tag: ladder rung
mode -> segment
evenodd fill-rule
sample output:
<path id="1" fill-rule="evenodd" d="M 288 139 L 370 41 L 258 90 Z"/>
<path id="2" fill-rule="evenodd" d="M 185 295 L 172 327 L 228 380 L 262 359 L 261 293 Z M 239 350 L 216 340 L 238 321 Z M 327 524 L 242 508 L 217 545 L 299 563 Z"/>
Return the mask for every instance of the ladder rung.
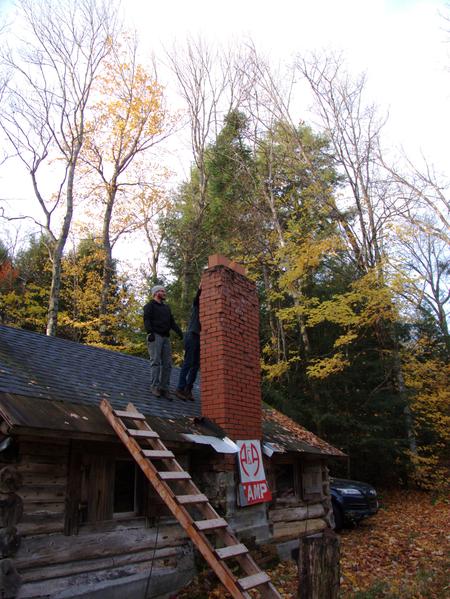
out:
<path id="1" fill-rule="evenodd" d="M 131 429 L 127 429 L 130 436 L 140 438 L 159 438 L 159 434 L 152 430 Z"/>
<path id="2" fill-rule="evenodd" d="M 207 496 L 203 494 L 194 494 L 190 495 L 181 495 L 177 496 L 177 501 L 181 504 L 202 503 L 208 502 L 209 501 Z"/>
<path id="3" fill-rule="evenodd" d="M 146 420 L 146 417 L 142 414 L 138 412 L 132 412 L 119 410 L 115 410 L 113 411 L 116 416 L 120 418 L 129 418 L 135 420 Z"/>
<path id="4" fill-rule="evenodd" d="M 203 531 L 227 527 L 228 525 L 227 521 L 222 518 L 218 518 L 216 519 L 212 519 L 196 521 L 194 523 L 198 530 Z"/>
<path id="5" fill-rule="evenodd" d="M 167 458 L 174 458 L 174 455 L 172 451 L 168 450 L 143 450 L 142 452 L 145 457 L 150 458 L 158 459 Z"/>
<path id="6" fill-rule="evenodd" d="M 182 471 L 166 471 L 164 472 L 158 472 L 159 475 L 162 480 L 184 480 L 191 479 L 191 477 L 188 472 Z"/>
<path id="7" fill-rule="evenodd" d="M 236 544 L 214 550 L 220 559 L 224 559 L 243 554 L 248 552 L 247 547 L 243 544 Z"/>
<path id="8" fill-rule="evenodd" d="M 261 571 L 261 572 L 242 578 L 237 581 L 240 587 L 245 591 L 266 583 L 271 581 L 270 577 L 269 577 L 266 572 Z"/>

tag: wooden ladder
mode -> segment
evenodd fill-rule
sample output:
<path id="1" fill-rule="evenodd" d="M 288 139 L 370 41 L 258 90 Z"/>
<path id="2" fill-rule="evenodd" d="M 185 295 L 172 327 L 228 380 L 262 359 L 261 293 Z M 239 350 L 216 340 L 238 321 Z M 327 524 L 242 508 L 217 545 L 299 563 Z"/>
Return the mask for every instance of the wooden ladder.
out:
<path id="1" fill-rule="evenodd" d="M 160 439 L 158 434 L 150 428 L 144 416 L 129 403 L 126 411 L 114 410 L 108 401 L 103 399 L 100 404 L 100 408 L 115 431 L 173 515 L 179 522 L 224 586 L 235 599 L 249 599 L 253 596 L 248 592 L 255 587 L 263 599 L 282 599 L 272 584 L 268 575 L 260 569 L 250 555 L 246 546 L 240 543 L 226 522 L 214 509 L 205 495 L 201 493 L 189 475 L 176 460 L 173 453 L 167 449 Z M 237 578 L 226 563 L 228 559 L 236 560 L 244 574 L 243 578 Z M 195 511 L 202 519 L 194 519 L 189 510 Z M 216 538 L 213 545 L 211 537 Z M 221 545 L 217 549 L 214 545 Z M 142 444 L 150 448 L 146 449 Z"/>

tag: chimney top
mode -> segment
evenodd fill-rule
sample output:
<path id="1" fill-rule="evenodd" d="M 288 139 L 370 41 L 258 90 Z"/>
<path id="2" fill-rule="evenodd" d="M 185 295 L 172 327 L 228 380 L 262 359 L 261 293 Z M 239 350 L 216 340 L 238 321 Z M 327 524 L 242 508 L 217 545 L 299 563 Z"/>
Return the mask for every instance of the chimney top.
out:
<path id="1" fill-rule="evenodd" d="M 244 276 L 247 276 L 246 268 L 235 261 L 230 261 L 226 256 L 219 254 L 214 254 L 208 257 L 208 268 L 212 268 L 216 266 L 224 266 Z"/>

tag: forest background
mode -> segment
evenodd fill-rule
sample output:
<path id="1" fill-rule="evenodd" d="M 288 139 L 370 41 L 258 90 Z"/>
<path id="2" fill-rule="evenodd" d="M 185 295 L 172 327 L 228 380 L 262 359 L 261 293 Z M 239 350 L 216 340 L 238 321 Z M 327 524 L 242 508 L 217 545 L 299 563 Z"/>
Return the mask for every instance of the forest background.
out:
<path id="1" fill-rule="evenodd" d="M 348 475 L 378 484 L 413 484 L 444 491 L 449 462 L 450 401 L 449 376 L 450 335 L 448 330 L 450 213 L 448 173 L 440 173 L 425 156 L 413 160 L 384 139 L 387 117 L 368 97 L 366 75 L 351 73 L 343 57 L 335 52 L 293 54 L 288 65 L 275 67 L 251 40 L 226 46 L 191 36 L 157 57 L 143 54 L 137 35 L 125 27 L 119 4 L 82 0 L 19 0 L 13 22 L 6 17 L 1 28 L 0 84 L 1 172 L 13 168 L 31 183 L 30 201 L 17 205 L 8 198 L 0 198 L 0 216 L 4 226 L 0 243 L 0 322 L 143 357 L 147 356 L 141 310 L 154 283 L 165 283 L 177 321 L 184 325 L 208 255 L 220 252 L 245 265 L 259 292 L 264 399 L 350 455 Z M 188 135 L 190 170 L 181 182 L 174 171 L 173 151 Z M 306 90 L 314 101 L 315 123 L 304 121 L 297 108 L 299 90 Z M 116 249 L 125 243 L 130 255 L 144 257 L 139 268 L 116 256 Z M 450 39 L 450 13 L 442 13 L 442 29 Z M 177 360 L 183 349 L 174 342 Z"/>

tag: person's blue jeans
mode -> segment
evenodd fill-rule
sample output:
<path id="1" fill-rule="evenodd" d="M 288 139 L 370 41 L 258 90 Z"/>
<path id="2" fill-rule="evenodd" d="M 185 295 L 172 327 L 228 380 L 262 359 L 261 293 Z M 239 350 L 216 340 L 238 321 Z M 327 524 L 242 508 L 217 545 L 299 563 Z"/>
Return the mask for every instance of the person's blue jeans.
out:
<path id="1" fill-rule="evenodd" d="M 151 387 L 155 387 L 165 391 L 169 391 L 170 376 L 172 364 L 172 359 L 170 338 L 155 334 L 155 340 L 151 342 L 148 342 L 148 350 L 150 358 L 151 372 Z"/>
<path id="2" fill-rule="evenodd" d="M 180 390 L 192 390 L 200 365 L 200 337 L 198 334 L 190 332 L 185 334 L 184 341 L 184 359 L 180 371 L 179 379 L 177 388 Z"/>

